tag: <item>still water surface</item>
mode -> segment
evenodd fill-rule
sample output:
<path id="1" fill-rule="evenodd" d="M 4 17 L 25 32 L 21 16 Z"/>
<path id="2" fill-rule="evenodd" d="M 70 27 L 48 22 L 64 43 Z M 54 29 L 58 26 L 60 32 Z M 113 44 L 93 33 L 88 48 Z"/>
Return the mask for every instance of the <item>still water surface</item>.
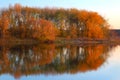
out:
<path id="1" fill-rule="evenodd" d="M 94 45 L 96 44 L 90 45 L 60 45 L 50 44 L 48 45 L 43 44 L 32 46 L 24 46 L 26 45 L 9 47 L 4 46 L 0 47 L 0 80 L 45 80 L 120 80 L 120 47 L 119 45 L 115 46 L 109 46 L 105 44 L 100 44 Z"/>

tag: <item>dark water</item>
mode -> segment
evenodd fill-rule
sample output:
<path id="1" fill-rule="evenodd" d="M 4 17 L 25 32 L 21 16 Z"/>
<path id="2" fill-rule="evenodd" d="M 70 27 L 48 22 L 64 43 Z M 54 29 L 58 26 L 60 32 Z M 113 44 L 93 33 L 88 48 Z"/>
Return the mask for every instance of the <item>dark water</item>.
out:
<path id="1" fill-rule="evenodd" d="M 9 47 L 3 46 L 0 47 L 0 80 L 17 80 L 15 79 L 22 80 L 120 80 L 120 75 L 119 77 L 120 69 L 120 46 L 112 46 L 104 44 L 100 44 L 94 45 L 96 44 L 90 45 L 68 45 L 42 44 L 38 44 L 40 45 L 30 46 L 25 46 L 25 45 Z"/>

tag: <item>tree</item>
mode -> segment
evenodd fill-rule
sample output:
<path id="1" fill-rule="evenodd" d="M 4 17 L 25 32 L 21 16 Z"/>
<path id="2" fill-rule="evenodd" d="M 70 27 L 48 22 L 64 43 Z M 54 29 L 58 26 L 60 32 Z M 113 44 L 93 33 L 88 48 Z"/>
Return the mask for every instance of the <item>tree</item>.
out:
<path id="1" fill-rule="evenodd" d="M 53 24 L 49 21 L 42 19 L 40 19 L 39 22 L 36 22 L 37 26 L 34 26 L 34 30 L 33 37 L 38 39 L 42 41 L 54 41 L 55 39 L 55 37 L 57 33 L 56 34 L 56 29 Z"/>
<path id="2" fill-rule="evenodd" d="M 4 12 L 2 15 L 2 17 L 0 19 L 0 26 L 1 34 L 3 38 L 5 37 L 9 26 L 9 19 L 7 15 L 8 14 Z"/>
<path id="3" fill-rule="evenodd" d="M 70 34 L 69 34 L 71 38 L 77 38 L 77 29 L 75 25 L 73 24 L 70 28 Z"/>
<path id="4" fill-rule="evenodd" d="M 15 11 L 18 13 L 22 12 L 21 11 L 22 6 L 18 3 L 14 5 Z"/>
<path id="5" fill-rule="evenodd" d="M 109 26 L 107 25 L 107 21 L 101 16 L 96 12 L 91 12 L 83 10 L 84 11 L 80 11 L 78 15 L 78 19 L 80 23 L 80 27 L 82 32 L 81 32 L 83 36 L 83 37 L 90 38 L 99 39 L 103 39 L 107 36 L 105 35 L 109 33 L 105 33 L 105 29 L 107 31 Z"/>

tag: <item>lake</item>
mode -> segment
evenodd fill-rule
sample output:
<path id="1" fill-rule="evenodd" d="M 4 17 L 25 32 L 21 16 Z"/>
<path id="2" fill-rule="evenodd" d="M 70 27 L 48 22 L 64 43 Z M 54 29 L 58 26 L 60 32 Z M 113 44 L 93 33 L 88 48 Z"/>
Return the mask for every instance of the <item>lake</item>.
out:
<path id="1" fill-rule="evenodd" d="M 64 45 L 56 44 L 58 45 L 52 44 L 41 44 L 37 45 L 28 45 L 8 46 L 1 46 L 0 49 L 0 80 L 45 80 L 120 80 L 120 75 L 119 77 L 120 69 L 120 46 L 118 45 L 98 44 L 86 44 L 68 45 Z"/>

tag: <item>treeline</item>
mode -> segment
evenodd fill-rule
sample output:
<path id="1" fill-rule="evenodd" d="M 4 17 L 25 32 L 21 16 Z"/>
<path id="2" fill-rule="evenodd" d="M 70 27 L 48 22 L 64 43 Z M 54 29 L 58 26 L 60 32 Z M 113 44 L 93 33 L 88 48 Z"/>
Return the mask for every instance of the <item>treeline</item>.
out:
<path id="1" fill-rule="evenodd" d="M 108 27 L 109 29 L 109 25 L 105 19 L 97 13 L 95 12 L 83 10 L 71 9 L 65 9 L 59 8 L 61 9 L 55 8 L 37 8 L 23 7 L 19 4 L 15 4 L 14 6 L 10 6 L 9 9 L 1 10 L 0 15 L 0 36 L 1 38 L 10 37 L 25 39 L 37 39 L 42 41 L 46 41 L 51 40 L 49 41 L 54 41 L 56 37 L 61 38 L 65 38 L 69 39 L 78 38 L 97 39 L 104 39 L 108 38 L 109 32 Z"/>

